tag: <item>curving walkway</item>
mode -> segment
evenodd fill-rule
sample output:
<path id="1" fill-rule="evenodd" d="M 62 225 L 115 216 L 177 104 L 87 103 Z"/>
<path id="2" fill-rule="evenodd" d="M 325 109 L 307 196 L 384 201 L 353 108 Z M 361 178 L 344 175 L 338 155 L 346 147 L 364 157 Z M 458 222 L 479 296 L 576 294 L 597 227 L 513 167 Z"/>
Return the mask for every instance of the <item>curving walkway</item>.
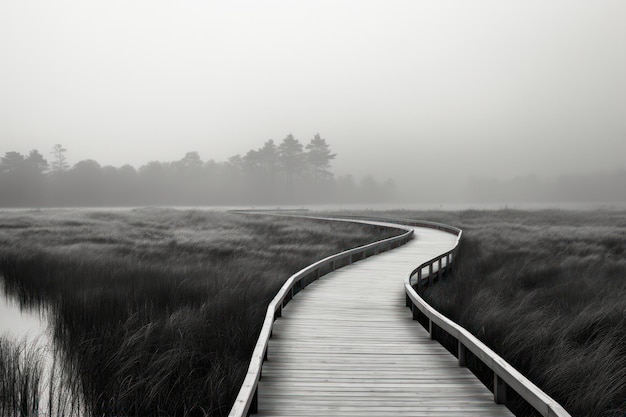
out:
<path id="1" fill-rule="evenodd" d="M 427 331 L 412 319 L 411 311 L 405 307 L 404 278 L 418 265 L 453 248 L 457 236 L 431 229 L 415 228 L 415 238 L 403 246 L 357 262 L 330 273 L 306 287 L 284 309 L 281 317 L 276 320 L 258 388 L 258 416 L 513 416 L 504 406 L 495 404 L 492 393 L 466 368 L 459 366 L 456 358 L 430 337 Z"/>

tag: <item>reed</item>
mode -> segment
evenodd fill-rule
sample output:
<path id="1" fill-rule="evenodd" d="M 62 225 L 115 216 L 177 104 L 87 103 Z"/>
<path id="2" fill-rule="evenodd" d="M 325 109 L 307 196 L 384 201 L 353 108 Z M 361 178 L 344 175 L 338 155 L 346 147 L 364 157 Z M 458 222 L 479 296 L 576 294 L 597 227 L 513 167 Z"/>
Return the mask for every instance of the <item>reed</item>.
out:
<path id="1" fill-rule="evenodd" d="M 42 378 L 43 372 L 43 356 L 38 346 L 30 346 L 24 341 L 16 340 L 3 336 L 0 340 L 0 416 L 16 416 L 25 417 L 38 416 L 41 404 L 41 396 L 44 390 Z"/>

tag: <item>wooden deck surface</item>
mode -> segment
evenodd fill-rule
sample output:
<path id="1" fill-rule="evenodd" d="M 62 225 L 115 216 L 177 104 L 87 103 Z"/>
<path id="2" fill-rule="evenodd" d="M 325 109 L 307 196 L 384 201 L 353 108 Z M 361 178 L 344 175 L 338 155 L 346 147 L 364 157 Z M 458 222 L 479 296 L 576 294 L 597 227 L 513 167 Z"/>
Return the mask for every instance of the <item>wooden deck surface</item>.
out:
<path id="1" fill-rule="evenodd" d="M 467 369 L 459 366 L 456 359 L 437 342 L 431 340 L 427 331 L 411 318 L 410 310 L 405 307 L 404 278 L 418 265 L 453 248 L 456 236 L 432 229 L 415 228 L 415 239 L 396 249 L 365 259 L 326 275 L 303 290 L 284 308 L 282 317 L 277 319 L 269 345 L 268 359 L 264 364 L 258 390 L 258 416 L 513 416 L 508 409 L 493 402 L 493 394 Z"/>

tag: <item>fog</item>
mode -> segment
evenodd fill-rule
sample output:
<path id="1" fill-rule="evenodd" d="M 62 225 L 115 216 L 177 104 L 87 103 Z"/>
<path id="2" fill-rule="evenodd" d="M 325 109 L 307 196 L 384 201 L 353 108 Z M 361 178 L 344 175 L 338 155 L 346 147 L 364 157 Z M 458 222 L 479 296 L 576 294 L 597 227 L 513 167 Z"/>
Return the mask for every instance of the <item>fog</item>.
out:
<path id="1" fill-rule="evenodd" d="M 528 195 L 543 195 L 575 178 L 593 178 L 591 188 L 607 183 L 597 179 L 607 175 L 618 189 L 626 166 L 626 3 L 622 1 L 391 1 L 226 1 L 92 1 L 1 1 L 0 5 L 0 153 L 37 149 L 46 157 L 57 142 L 66 148 L 69 165 L 92 158 L 103 166 L 144 165 L 151 161 L 177 161 L 196 150 L 203 160 L 223 161 L 261 146 L 268 138 L 280 143 L 289 133 L 305 144 L 319 131 L 337 155 L 331 166 L 335 175 L 373 176 L 381 182 L 393 178 L 398 189 L 443 195 L 440 187 L 457 192 L 491 181 L 505 190 L 524 182 L 521 191 L 536 179 L 541 184 Z"/>

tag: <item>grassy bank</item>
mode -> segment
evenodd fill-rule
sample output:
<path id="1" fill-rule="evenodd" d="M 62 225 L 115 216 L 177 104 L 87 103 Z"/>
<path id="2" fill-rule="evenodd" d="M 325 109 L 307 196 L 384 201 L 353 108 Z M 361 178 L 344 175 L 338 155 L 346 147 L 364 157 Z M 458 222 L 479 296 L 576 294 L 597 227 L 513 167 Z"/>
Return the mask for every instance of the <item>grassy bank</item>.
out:
<path id="1" fill-rule="evenodd" d="M 197 211 L 181 211 L 161 209 L 109 212 L 80 211 L 6 212 L 0 216 L 0 270 L 7 293 L 19 298 L 22 305 L 46 306 L 54 317 L 55 340 L 67 366 L 71 368 L 87 410 L 94 415 L 165 416 L 225 415 L 229 410 L 242 382 L 268 303 L 281 285 L 292 273 L 321 258 L 340 251 L 394 235 L 395 231 L 351 224 Z"/>
<path id="2" fill-rule="evenodd" d="M 375 213 L 397 217 L 427 219 L 457 226 L 464 230 L 458 270 L 451 278 L 435 285 L 425 294 L 429 302 L 445 314 L 468 329 L 564 406 L 574 416 L 622 416 L 626 414 L 626 212 L 604 211 L 585 212 L 500 210 L 496 211 L 431 212 L 397 212 Z"/>

